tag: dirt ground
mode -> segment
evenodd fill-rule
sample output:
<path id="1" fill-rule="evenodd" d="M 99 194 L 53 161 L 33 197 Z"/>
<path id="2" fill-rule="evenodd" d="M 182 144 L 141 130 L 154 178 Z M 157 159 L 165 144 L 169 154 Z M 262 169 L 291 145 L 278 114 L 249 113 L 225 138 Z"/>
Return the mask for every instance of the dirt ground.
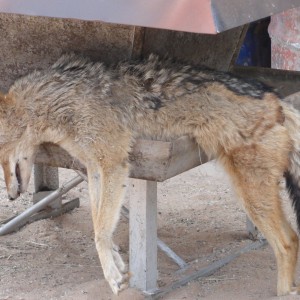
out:
<path id="1" fill-rule="evenodd" d="M 93 233 L 88 196 L 87 183 L 82 183 L 67 194 L 65 201 L 80 197 L 80 207 L 71 212 L 53 219 L 42 220 L 28 225 L 15 233 L 0 237 L 0 300 L 17 299 L 62 299 L 137 300 L 145 298 L 141 292 L 131 289 L 122 292 L 118 297 L 113 295 L 103 277 L 93 240 Z M 191 263 L 191 269 L 199 269 L 217 260 L 250 243 L 245 228 L 246 217 L 237 200 L 225 175 L 215 162 L 211 162 L 159 184 L 158 189 L 158 225 L 159 223 L 158 236 L 186 261 Z M 276 268 L 274 255 L 268 245 L 260 249 L 245 253 L 209 277 L 196 280 L 167 294 L 162 298 L 167 300 L 200 299 L 275 299 L 276 287 Z M 7 200 L 5 187 L 1 173 L 0 192 L 0 222 L 30 206 L 33 188 L 19 199 L 13 202 Z M 158 255 L 159 275 L 159 286 L 163 287 L 181 276 L 176 264 L 159 251 Z M 115 242 L 120 245 L 123 258 L 128 262 L 128 222 L 123 216 L 115 233 Z M 77 175 L 71 170 L 60 170 L 60 179 L 62 183 Z M 293 214 L 284 193 L 284 206 L 294 227 Z M 296 299 L 295 295 L 283 299 Z M 298 267 L 297 278 L 300 274 Z"/>

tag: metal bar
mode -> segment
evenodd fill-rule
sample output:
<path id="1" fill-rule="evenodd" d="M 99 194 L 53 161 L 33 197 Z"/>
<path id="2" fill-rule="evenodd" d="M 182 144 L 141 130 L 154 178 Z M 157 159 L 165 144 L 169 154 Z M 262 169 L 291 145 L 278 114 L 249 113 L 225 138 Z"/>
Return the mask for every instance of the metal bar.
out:
<path id="1" fill-rule="evenodd" d="M 49 209 L 42 210 L 28 217 L 21 221 L 19 221 L 18 226 L 13 230 L 19 230 L 22 226 L 30 224 L 39 220 L 50 218 L 54 218 L 61 215 L 66 213 L 69 212 L 75 208 L 79 208 L 80 204 L 79 198 L 74 199 L 62 204 L 63 205 L 59 208 Z M 0 222 L 0 225 L 5 224 L 14 219 L 17 215 L 14 216 Z"/>
<path id="2" fill-rule="evenodd" d="M 158 239 L 157 240 L 158 248 L 162 251 L 170 258 L 182 269 L 186 268 L 189 265 L 179 256 L 165 243 L 162 240 Z"/>
<path id="3" fill-rule="evenodd" d="M 168 245 L 158 238 L 157 239 L 157 244 L 159 249 L 163 252 L 177 264 L 182 270 L 184 268 L 189 265 L 179 256 L 171 249 Z M 129 219 L 129 210 L 124 206 L 122 206 L 122 214 L 125 218 Z"/>
<path id="4" fill-rule="evenodd" d="M 187 284 L 187 283 L 197 279 L 201 277 L 205 277 L 211 275 L 216 271 L 244 253 L 254 250 L 258 249 L 267 244 L 267 241 L 263 239 L 255 242 L 250 243 L 250 244 L 240 249 L 234 253 L 227 256 L 192 274 L 193 275 L 188 275 L 164 288 L 155 290 L 149 291 L 144 292 L 145 295 L 151 296 L 151 299 L 158 299 L 162 297 L 166 294 L 178 288 Z"/>
<path id="5" fill-rule="evenodd" d="M 27 209 L 22 213 L 4 225 L 0 228 L 0 235 L 8 234 L 16 229 L 20 223 L 21 223 L 27 218 L 31 216 L 33 214 L 39 211 L 45 207 L 50 203 L 73 188 L 84 180 L 81 176 L 78 176 L 73 179 L 67 183 L 63 185 L 58 189 L 50 194 L 40 201 L 38 202 L 34 205 Z"/>

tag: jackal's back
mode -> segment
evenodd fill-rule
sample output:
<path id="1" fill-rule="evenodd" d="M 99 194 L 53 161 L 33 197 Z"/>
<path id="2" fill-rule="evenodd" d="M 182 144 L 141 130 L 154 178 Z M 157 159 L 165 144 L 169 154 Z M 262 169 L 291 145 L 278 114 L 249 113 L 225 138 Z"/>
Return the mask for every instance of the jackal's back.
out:
<path id="1" fill-rule="evenodd" d="M 277 97 L 267 87 L 260 83 L 242 80 L 228 74 L 177 63 L 170 60 L 160 60 L 154 55 L 141 62 L 125 62 L 108 67 L 98 62 L 93 62 L 88 59 L 71 55 L 61 57 L 51 68 L 41 71 L 36 71 L 16 81 L 10 90 L 18 105 L 22 106 L 26 112 L 40 127 L 47 126 L 64 131 L 78 139 L 88 134 L 91 140 L 99 139 L 102 133 L 121 131 L 129 131 L 135 136 L 145 135 L 160 138 L 170 138 L 184 134 L 194 136 L 196 130 L 203 140 L 204 145 L 211 135 L 215 137 L 216 144 L 206 146 L 215 149 L 221 140 L 225 146 L 231 139 L 236 143 L 253 137 L 259 122 L 264 119 L 262 126 L 266 127 L 280 119 L 280 108 Z"/>

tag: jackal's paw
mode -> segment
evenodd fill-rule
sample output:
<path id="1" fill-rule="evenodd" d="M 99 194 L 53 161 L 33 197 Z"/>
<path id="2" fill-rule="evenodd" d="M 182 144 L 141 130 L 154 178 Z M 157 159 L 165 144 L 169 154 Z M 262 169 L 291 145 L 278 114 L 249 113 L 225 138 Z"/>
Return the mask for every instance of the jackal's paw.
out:
<path id="1" fill-rule="evenodd" d="M 126 268 L 124 263 L 118 252 L 114 251 L 111 252 L 112 256 L 107 256 L 111 258 L 112 259 L 106 260 L 102 260 L 103 262 L 102 266 L 104 274 L 104 275 L 110 286 L 114 294 L 118 294 L 121 291 L 128 287 L 128 283 L 129 275 L 128 273 L 124 273 L 119 266 L 119 265 L 124 268 Z"/>
<path id="2" fill-rule="evenodd" d="M 107 280 L 114 294 L 118 295 L 119 293 L 120 292 L 128 287 L 128 284 L 129 274 L 122 274 L 124 275 L 118 274 L 121 275 L 116 278 L 107 278 Z"/>

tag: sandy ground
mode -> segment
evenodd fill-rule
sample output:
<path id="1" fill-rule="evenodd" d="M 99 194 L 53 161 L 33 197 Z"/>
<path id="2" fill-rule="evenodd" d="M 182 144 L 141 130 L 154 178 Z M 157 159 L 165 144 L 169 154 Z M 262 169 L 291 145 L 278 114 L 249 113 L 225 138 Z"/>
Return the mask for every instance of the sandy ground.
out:
<path id="1" fill-rule="evenodd" d="M 87 183 L 82 183 L 66 195 L 65 201 L 79 196 L 81 204 L 78 209 L 53 219 L 42 220 L 28 225 L 15 233 L 0 237 L 0 299 L 66 299 L 137 300 L 145 298 L 141 292 L 131 289 L 122 292 L 118 297 L 113 295 L 103 277 L 93 240 L 93 233 L 88 196 Z M 191 269 L 199 269 L 217 260 L 250 243 L 245 228 L 246 217 L 237 200 L 224 173 L 216 166 L 215 162 L 211 162 L 159 184 L 158 222 L 159 226 L 158 232 L 159 238 L 165 242 L 179 255 L 191 264 Z M 276 268 L 274 256 L 269 245 L 242 255 L 209 277 L 196 280 L 167 294 L 162 298 L 167 300 L 200 299 L 275 299 L 276 287 Z M 22 211 L 31 205 L 33 188 L 19 199 L 13 202 L 7 200 L 3 179 L 0 181 L 0 221 Z M 176 264 L 159 251 L 158 255 L 159 273 L 158 286 L 163 287 L 181 276 Z M 128 262 L 128 222 L 123 216 L 115 233 L 115 242 L 120 245 L 123 258 Z M 60 170 L 61 183 L 75 176 L 74 171 Z M 293 225 L 294 221 L 287 199 L 283 203 Z M 296 299 L 296 297 L 288 296 L 283 299 Z M 299 279 L 299 267 L 297 276 Z"/>

